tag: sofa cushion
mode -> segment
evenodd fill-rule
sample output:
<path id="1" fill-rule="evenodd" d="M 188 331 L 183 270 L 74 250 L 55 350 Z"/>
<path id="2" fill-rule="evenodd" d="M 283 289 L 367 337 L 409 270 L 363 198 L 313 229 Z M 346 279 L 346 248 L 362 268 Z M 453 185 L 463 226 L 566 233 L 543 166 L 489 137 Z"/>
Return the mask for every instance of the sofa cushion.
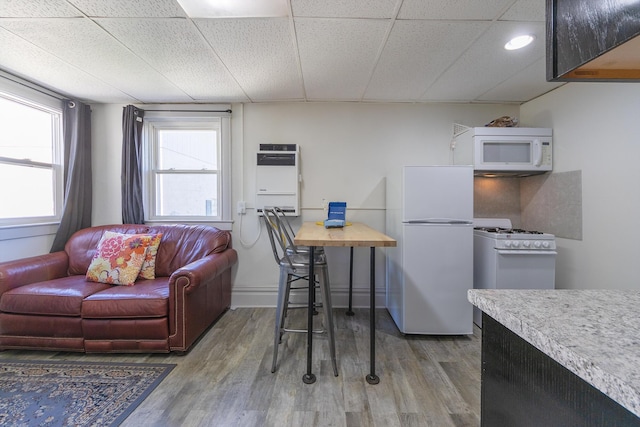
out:
<path id="1" fill-rule="evenodd" d="M 9 313 L 22 314 L 68 316 L 80 316 L 83 300 L 88 296 L 111 287 L 110 285 L 85 281 L 85 276 L 70 276 L 63 278 L 21 286 L 6 292 L 0 297 L 0 311 Z"/>
<path id="2" fill-rule="evenodd" d="M 163 234 L 159 233 L 160 234 L 151 235 L 151 240 L 145 256 L 145 258 L 138 276 L 139 278 L 148 279 L 155 279 L 155 273 L 156 259 L 157 253 Z"/>
<path id="3" fill-rule="evenodd" d="M 114 286 L 88 296 L 82 304 L 82 318 L 143 318 L 168 316 L 169 308 L 169 289 L 167 276 L 151 280 L 140 280 L 132 287 Z"/>
<path id="4" fill-rule="evenodd" d="M 88 268 L 86 275 L 87 280 L 117 285 L 122 285 L 129 286 L 133 285 L 139 274 L 146 256 L 147 249 L 151 243 L 152 236 L 145 234 L 125 234 L 106 231 L 99 242 L 96 254 Z"/>

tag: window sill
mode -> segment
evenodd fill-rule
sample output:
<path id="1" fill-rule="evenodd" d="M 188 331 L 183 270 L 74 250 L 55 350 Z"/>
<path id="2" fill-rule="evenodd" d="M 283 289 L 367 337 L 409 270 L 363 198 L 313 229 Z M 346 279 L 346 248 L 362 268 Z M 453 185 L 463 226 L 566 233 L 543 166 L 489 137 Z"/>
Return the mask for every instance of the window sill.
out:
<path id="1" fill-rule="evenodd" d="M 145 225 L 157 225 L 176 224 L 199 225 L 207 225 L 215 227 L 219 229 L 224 230 L 231 231 L 232 227 L 233 221 L 230 220 L 226 221 L 222 220 L 218 221 L 209 221 L 195 220 L 191 221 L 187 220 L 157 220 L 151 220 L 145 221 Z"/>
<path id="2" fill-rule="evenodd" d="M 26 238 L 49 235 L 55 235 L 59 227 L 59 223 L 43 223 L 41 224 L 28 224 L 5 226 L 0 226 L 0 241 L 12 240 Z"/>

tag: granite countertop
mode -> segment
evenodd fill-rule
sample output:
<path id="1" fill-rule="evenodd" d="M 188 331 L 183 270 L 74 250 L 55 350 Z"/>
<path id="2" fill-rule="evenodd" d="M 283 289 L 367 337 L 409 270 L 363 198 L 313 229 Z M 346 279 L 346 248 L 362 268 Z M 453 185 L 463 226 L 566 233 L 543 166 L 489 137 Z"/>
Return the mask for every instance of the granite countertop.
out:
<path id="1" fill-rule="evenodd" d="M 624 290 L 487 290 L 473 289 L 468 291 L 468 298 L 471 303 L 556 361 L 640 418 L 640 291 Z"/>

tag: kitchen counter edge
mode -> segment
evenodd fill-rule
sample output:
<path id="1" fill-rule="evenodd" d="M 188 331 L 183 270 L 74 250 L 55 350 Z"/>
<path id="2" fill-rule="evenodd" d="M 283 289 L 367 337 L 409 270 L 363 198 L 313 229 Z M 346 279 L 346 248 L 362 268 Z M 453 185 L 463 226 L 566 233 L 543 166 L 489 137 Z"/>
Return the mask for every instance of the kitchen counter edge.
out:
<path id="1" fill-rule="evenodd" d="M 640 333 L 640 317 L 636 314 L 640 301 L 640 291 L 628 290 L 518 290 L 508 289 L 492 290 L 470 289 L 468 293 L 468 300 L 478 308 L 554 360 L 640 418 Z"/>

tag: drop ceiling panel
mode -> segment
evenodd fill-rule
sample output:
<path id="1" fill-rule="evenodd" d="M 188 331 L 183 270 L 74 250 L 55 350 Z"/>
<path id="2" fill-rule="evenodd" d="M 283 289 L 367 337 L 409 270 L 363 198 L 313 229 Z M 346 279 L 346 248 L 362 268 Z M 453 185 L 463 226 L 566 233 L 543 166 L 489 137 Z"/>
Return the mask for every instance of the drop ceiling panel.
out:
<path id="1" fill-rule="evenodd" d="M 20 1 L 2 0 L 0 3 L 0 17 L 22 17 L 26 18 L 39 17 L 78 17 L 83 14 L 65 0 L 46 0 L 30 1 L 24 0 Z"/>
<path id="2" fill-rule="evenodd" d="M 136 100 L 104 82 L 89 75 L 76 67 L 74 67 L 43 50 L 1 28 L 0 29 L 0 49 L 2 60 L 0 67 L 10 73 L 27 79 L 44 87 L 71 98 L 80 98 L 80 100 L 89 100 L 100 99 L 104 102 L 117 103 L 124 103 L 135 102 Z"/>
<path id="3" fill-rule="evenodd" d="M 545 52 L 544 41 L 544 23 L 518 23 L 506 22 L 494 22 L 488 30 L 430 87 L 422 98 L 426 101 L 438 101 L 449 100 L 454 101 L 475 100 L 489 89 L 494 87 L 513 76 L 544 56 Z M 522 49 L 514 51 L 507 51 L 503 47 L 510 37 L 521 33 L 521 31 L 535 35 L 536 39 L 532 44 Z"/>
<path id="4" fill-rule="evenodd" d="M 83 70 L 94 77 L 143 102 L 190 102 L 191 98 L 174 85 L 90 20 L 73 18 L 75 19 L 40 19 L 24 21 L 1 21 L 1 26 L 73 66 Z"/>
<path id="5" fill-rule="evenodd" d="M 485 102 L 525 102 L 556 88 L 562 85 L 562 83 L 546 81 L 546 61 L 544 57 L 537 61 L 512 77 L 478 97 L 478 101 Z"/>
<path id="6" fill-rule="evenodd" d="M 396 21 L 376 68 L 364 98 L 370 100 L 386 100 L 399 101 L 412 99 L 417 100 L 448 66 L 460 56 L 465 50 L 490 24 L 486 22 L 476 22 L 470 23 L 454 22 L 416 21 Z"/>
<path id="7" fill-rule="evenodd" d="M 400 9 L 398 19 L 433 19 L 456 20 L 491 20 L 500 16 L 507 7 L 513 3 L 513 0 L 404 0 Z M 544 2 L 543 0 L 536 1 Z"/>
<path id="8" fill-rule="evenodd" d="M 252 19 L 200 19 L 194 20 L 197 26 L 251 100 L 256 101 L 279 100 L 300 100 L 305 98 L 293 39 L 291 21 L 286 18 L 278 18 L 268 19 L 254 18 Z"/>
<path id="9" fill-rule="evenodd" d="M 535 0 L 275 0 L 279 10 L 258 19 L 266 10 L 252 0 L 228 0 L 222 11 L 210 12 L 214 18 L 187 16 L 186 0 L 0 0 L 0 29 L 5 28 L 0 47 L 0 68 L 77 98 L 95 102 L 262 102 L 288 100 L 323 101 L 473 102 L 488 101 L 523 102 L 544 92 L 556 84 L 540 82 L 538 61 L 543 59 L 545 1 Z M 536 45 L 518 53 L 507 53 L 502 48 L 508 37 L 528 31 L 533 23 L 537 36 Z M 242 17 L 221 18 L 231 6 L 243 6 Z M 205 0 L 190 0 L 194 6 L 214 10 Z"/>
<path id="10" fill-rule="evenodd" d="M 175 0 L 72 0 L 68 1 L 73 4 L 84 12 L 87 16 L 94 17 L 186 17 L 185 12 Z"/>
<path id="11" fill-rule="evenodd" d="M 294 17 L 331 17 L 354 18 L 393 18 L 398 0 L 326 0 L 321 1 L 315 0 L 291 0 L 291 3 Z"/>
<path id="12" fill-rule="evenodd" d="M 363 96 L 389 25 L 388 21 L 380 20 L 340 19 L 318 19 L 296 18 L 295 22 L 300 58 L 307 98 L 315 100 L 360 100 Z"/>
<path id="13" fill-rule="evenodd" d="M 125 46 L 174 84 L 194 100 L 241 101 L 247 101 L 246 97 L 239 86 L 198 31 L 194 24 L 188 19 L 99 19 L 95 21 Z"/>
<path id="14" fill-rule="evenodd" d="M 545 1 L 527 0 L 518 0 L 515 4 L 508 9 L 500 18 L 500 20 L 521 21 L 530 21 L 545 22 Z"/>

